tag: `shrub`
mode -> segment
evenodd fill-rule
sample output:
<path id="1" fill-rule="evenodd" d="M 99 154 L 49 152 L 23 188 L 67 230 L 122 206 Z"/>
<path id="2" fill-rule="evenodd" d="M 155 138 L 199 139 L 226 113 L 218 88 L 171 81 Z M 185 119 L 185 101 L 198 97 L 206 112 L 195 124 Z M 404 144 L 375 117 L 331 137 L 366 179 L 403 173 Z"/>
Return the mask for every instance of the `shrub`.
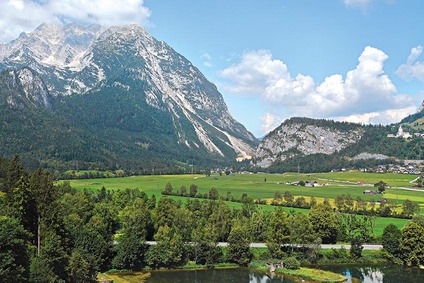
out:
<path id="1" fill-rule="evenodd" d="M 284 260 L 284 268 L 295 270 L 300 268 L 300 264 L 298 260 L 294 257 L 289 257 Z"/>

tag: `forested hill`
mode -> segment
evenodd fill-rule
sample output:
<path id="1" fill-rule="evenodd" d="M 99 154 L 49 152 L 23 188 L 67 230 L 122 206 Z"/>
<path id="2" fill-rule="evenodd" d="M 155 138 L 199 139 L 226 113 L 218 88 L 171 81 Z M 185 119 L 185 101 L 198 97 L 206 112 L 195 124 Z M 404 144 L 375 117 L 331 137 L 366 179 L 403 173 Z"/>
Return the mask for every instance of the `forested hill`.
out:
<path id="1" fill-rule="evenodd" d="M 228 164 L 230 160 L 196 148 L 190 148 L 176 142 L 177 132 L 168 125 L 172 125 L 172 117 L 167 113 L 151 110 L 147 107 L 142 111 L 140 104 L 135 104 L 131 94 L 103 91 L 101 95 L 97 92 L 84 95 L 60 97 L 45 96 L 49 107 L 41 106 L 43 99 L 40 93 L 43 88 L 42 81 L 33 70 L 25 68 L 18 71 L 6 71 L 0 73 L 0 111 L 1 131 L 0 140 L 1 154 L 6 157 L 19 153 L 26 166 L 33 168 L 40 166 L 63 170 L 76 168 L 77 161 L 80 169 L 85 168 L 114 169 L 121 168 L 132 170 L 136 173 L 152 173 L 183 172 L 192 164 L 207 166 L 219 164 Z M 31 74 L 34 79 L 26 85 L 18 79 L 26 73 Z M 24 89 L 32 89 L 31 95 L 27 95 Z M 189 124 L 184 125 L 190 129 Z"/>
<path id="2" fill-rule="evenodd" d="M 405 121 L 412 121 L 408 124 L 417 124 L 416 119 L 423 115 L 419 113 L 408 118 L 400 123 L 386 126 L 380 125 L 362 125 L 353 123 L 339 122 L 330 120 L 303 118 L 293 118 L 289 119 L 267 135 L 260 144 L 253 158 L 252 165 L 273 172 L 296 171 L 300 164 L 303 172 L 327 171 L 333 169 L 347 167 L 364 167 L 387 163 L 394 163 L 401 159 L 424 159 L 424 140 L 421 136 L 415 135 L 411 131 L 411 138 L 395 137 L 400 126 L 405 127 Z"/>
<path id="3" fill-rule="evenodd" d="M 131 169 L 134 173 L 149 173 L 184 172 L 193 165 L 200 166 L 229 165 L 237 159 L 249 158 L 253 153 L 258 141 L 245 127 L 232 118 L 222 97 L 215 85 L 208 81 L 198 69 L 164 42 L 156 40 L 141 27 L 135 25 L 106 28 L 95 26 L 68 25 L 62 26 L 43 24 L 34 31 L 24 35 L 4 46 L 0 53 L 0 69 L 5 70 L 0 75 L 0 130 L 2 134 L 0 138 L 1 155 L 9 158 L 15 154 L 20 154 L 25 165 L 40 161 L 41 165 L 58 169 L 69 169 L 78 163 L 81 168 Z"/>

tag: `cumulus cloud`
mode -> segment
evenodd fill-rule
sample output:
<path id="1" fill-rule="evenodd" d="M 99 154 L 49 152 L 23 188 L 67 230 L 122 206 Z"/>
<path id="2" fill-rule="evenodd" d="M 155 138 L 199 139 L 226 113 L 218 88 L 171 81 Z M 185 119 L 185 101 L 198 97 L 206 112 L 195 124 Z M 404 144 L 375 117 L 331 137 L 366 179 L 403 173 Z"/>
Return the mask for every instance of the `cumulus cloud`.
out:
<path id="1" fill-rule="evenodd" d="M 421 56 L 423 51 L 423 47 L 422 46 L 419 46 L 412 48 L 409 56 L 408 57 L 406 64 L 402 64 L 396 71 L 396 74 L 401 78 L 405 80 L 417 79 L 423 81 L 424 81 L 424 62 L 418 60 L 420 56 Z"/>
<path id="2" fill-rule="evenodd" d="M 75 22 L 86 23 L 94 23 L 109 26 L 136 23 L 142 25 L 147 25 L 151 12 L 144 4 L 144 0 L 63 0 L 59 1 L 53 0 L 2 0 L 0 3 L 0 29 L 2 32 L 0 35 L 0 41 L 6 42 L 16 38 L 22 32 L 29 32 L 33 30 L 40 24 L 44 22 L 63 23 Z"/>
<path id="3" fill-rule="evenodd" d="M 411 114 L 416 113 L 417 109 L 415 105 L 403 108 L 397 109 L 390 109 L 383 111 L 379 112 L 375 112 L 360 114 L 356 114 L 348 116 L 335 117 L 335 120 L 340 121 L 344 121 L 363 124 L 389 124 L 398 122 L 402 119 L 406 117 Z"/>
<path id="4" fill-rule="evenodd" d="M 263 133 L 267 133 L 276 128 L 281 122 L 282 121 L 281 118 L 271 113 L 267 113 L 261 117 L 263 122 L 261 128 L 263 132 Z"/>
<path id="5" fill-rule="evenodd" d="M 396 87 L 384 72 L 384 62 L 389 58 L 382 50 L 367 46 L 359 57 L 357 66 L 346 73 L 345 78 L 341 74 L 336 74 L 326 77 L 322 83 L 316 83 L 311 76 L 300 74 L 292 77 L 287 66 L 283 61 L 273 58 L 271 52 L 266 50 L 249 51 L 242 54 L 240 62 L 228 67 L 219 73 L 225 80 L 224 89 L 237 94 L 259 96 L 272 107 L 279 110 L 284 117 L 303 116 L 325 118 L 360 115 L 367 113 L 380 113 L 387 116 L 390 112 L 383 112 L 389 109 L 403 109 L 413 103 L 409 97 L 398 93 Z M 369 114 L 370 120 L 376 118 L 375 114 Z"/>

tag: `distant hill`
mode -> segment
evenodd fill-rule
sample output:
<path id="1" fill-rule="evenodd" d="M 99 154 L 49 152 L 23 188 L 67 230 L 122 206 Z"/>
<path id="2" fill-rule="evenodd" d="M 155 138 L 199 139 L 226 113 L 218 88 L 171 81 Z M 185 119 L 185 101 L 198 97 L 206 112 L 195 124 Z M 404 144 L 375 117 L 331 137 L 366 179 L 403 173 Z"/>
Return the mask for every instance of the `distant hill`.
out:
<path id="1" fill-rule="evenodd" d="M 362 125 L 353 123 L 339 122 L 330 120 L 303 118 L 296 117 L 287 120 L 265 137 L 259 145 L 251 162 L 252 166 L 268 170 L 272 172 L 297 171 L 297 166 L 302 166 L 303 172 L 326 171 L 336 168 L 355 166 L 364 167 L 376 164 L 392 163 L 399 159 L 424 159 L 424 139 L 420 136 L 413 136 L 407 139 L 400 137 L 389 137 L 396 135 L 400 125 L 404 125 L 407 120 L 413 124 L 422 119 L 422 112 L 416 114 L 413 118 L 409 117 L 405 119 L 400 123 L 386 126 L 376 125 Z"/>
<path id="2" fill-rule="evenodd" d="M 106 28 L 98 26 L 67 25 L 63 26 L 44 24 L 31 33 L 23 34 L 17 39 L 7 44 L 0 44 L 0 88 L 0 140 L 1 156 L 8 157 L 14 154 L 20 154 L 24 162 L 34 164 L 40 161 L 42 166 L 60 169 L 72 168 L 77 164 L 82 168 L 122 168 L 143 173 L 184 172 L 193 164 L 201 166 L 229 165 L 238 158 L 250 158 L 258 143 L 255 137 L 231 116 L 223 99 L 216 86 L 209 82 L 195 66 L 165 43 L 155 39 L 141 27 L 135 25 Z"/>
<path id="3" fill-rule="evenodd" d="M 413 132 L 424 133 L 424 100 L 418 112 L 407 117 L 403 119 L 402 119 L 400 123 L 405 130 Z"/>

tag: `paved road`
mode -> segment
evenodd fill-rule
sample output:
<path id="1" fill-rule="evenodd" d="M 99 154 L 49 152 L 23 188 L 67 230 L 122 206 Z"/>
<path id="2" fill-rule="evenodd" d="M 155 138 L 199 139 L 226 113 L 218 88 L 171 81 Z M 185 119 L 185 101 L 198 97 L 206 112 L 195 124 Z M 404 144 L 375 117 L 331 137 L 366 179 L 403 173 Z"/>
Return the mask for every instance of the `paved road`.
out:
<path id="1" fill-rule="evenodd" d="M 328 244 L 325 244 L 321 245 L 321 248 L 326 249 L 332 249 L 330 248 L 337 249 L 342 249 L 340 248 L 350 249 L 350 245 L 329 244 Z M 382 245 L 368 244 L 364 244 L 363 246 L 364 250 L 377 250 L 382 249 Z M 252 243 L 251 242 L 250 247 L 257 248 L 267 248 L 266 243 Z M 218 246 L 224 247 L 227 247 L 229 243 L 225 242 L 220 242 L 219 241 Z M 149 245 L 156 245 L 156 241 L 147 241 L 146 243 Z"/>

